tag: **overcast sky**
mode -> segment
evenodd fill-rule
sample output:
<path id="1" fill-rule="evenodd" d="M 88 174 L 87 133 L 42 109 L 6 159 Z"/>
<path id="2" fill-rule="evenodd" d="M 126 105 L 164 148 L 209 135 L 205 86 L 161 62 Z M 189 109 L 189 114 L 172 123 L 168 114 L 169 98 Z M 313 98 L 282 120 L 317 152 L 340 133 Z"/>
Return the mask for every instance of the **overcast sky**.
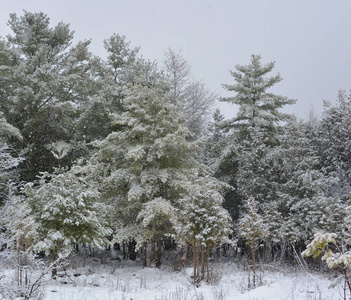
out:
<path id="1" fill-rule="evenodd" d="M 231 84 L 233 79 L 227 70 L 234 70 L 236 64 L 249 64 L 251 54 L 261 54 L 264 62 L 275 61 L 276 65 L 272 75 L 279 72 L 284 79 L 271 91 L 298 100 L 297 104 L 289 107 L 288 111 L 295 114 L 300 118 L 306 118 L 311 107 L 320 114 L 323 108 L 322 104 L 324 98 L 334 103 L 339 89 L 351 90 L 351 0 L 334 1 L 320 0 L 175 0 L 83 0 L 0 0 L 0 36 L 4 36 L 10 32 L 7 23 L 10 13 L 14 12 L 21 16 L 23 9 L 32 12 L 44 12 L 50 17 L 52 27 L 61 21 L 70 24 L 71 29 L 75 31 L 75 40 L 92 39 L 91 51 L 101 57 L 105 56 L 103 41 L 114 33 L 124 34 L 133 46 L 141 46 L 141 54 L 146 58 L 162 62 L 165 50 L 170 47 L 177 51 L 182 50 L 183 55 L 191 64 L 195 79 L 203 80 L 209 89 L 222 96 L 228 95 L 222 88 L 221 83 Z M 226 118 L 235 116 L 236 110 L 233 106 L 219 105 Z"/>

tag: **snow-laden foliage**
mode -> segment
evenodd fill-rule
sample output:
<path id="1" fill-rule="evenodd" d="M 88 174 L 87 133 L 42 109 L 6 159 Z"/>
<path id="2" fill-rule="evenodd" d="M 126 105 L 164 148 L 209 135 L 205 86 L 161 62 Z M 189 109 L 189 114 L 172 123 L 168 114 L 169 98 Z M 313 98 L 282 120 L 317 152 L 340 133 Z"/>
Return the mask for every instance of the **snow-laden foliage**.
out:
<path id="1" fill-rule="evenodd" d="M 0 111 L 0 135 L 3 139 L 7 139 L 15 137 L 16 139 L 21 141 L 23 138 L 19 130 L 18 129 L 7 122 L 3 112 Z"/>
<path id="2" fill-rule="evenodd" d="M 88 243 L 100 248 L 104 247 L 108 242 L 106 238 L 110 233 L 110 229 L 106 226 L 105 217 L 109 208 L 99 201 L 100 194 L 96 189 L 91 181 L 87 181 L 85 173 L 81 173 L 79 168 L 73 168 L 72 170 L 64 172 L 58 170 L 53 174 L 43 173 L 40 178 L 39 187 L 32 184 L 26 184 L 26 193 L 35 219 L 38 224 L 37 230 L 39 234 L 38 242 L 33 246 L 33 250 L 47 252 L 51 250 L 56 254 L 60 253 L 67 256 L 72 251 L 72 245 L 79 243 Z"/>
<path id="3" fill-rule="evenodd" d="M 91 159 L 91 172 L 93 177 L 100 181 L 100 188 L 102 199 L 115 208 L 109 215 L 110 223 L 116 228 L 116 239 L 120 240 L 119 236 L 126 238 L 125 233 L 129 233 L 128 239 L 137 239 L 138 245 L 153 236 L 150 230 L 154 229 L 153 235 L 170 234 L 170 224 L 165 220 L 164 228 L 156 224 L 165 214 L 169 216 L 169 221 L 173 223 L 170 213 L 177 205 L 181 194 L 184 190 L 184 184 L 197 166 L 195 156 L 199 148 L 196 144 L 187 141 L 188 133 L 184 117 L 171 102 L 165 87 L 161 81 L 152 85 L 136 84 L 130 87 L 123 101 L 123 114 L 111 114 L 113 125 L 120 129 L 111 133 L 104 140 L 94 143 L 99 150 Z M 155 208 L 152 219 L 145 219 L 148 210 Z M 134 229 L 136 224 L 140 224 L 139 228 Z M 143 78 L 147 78 L 149 74 L 144 74 Z M 143 82 L 142 78 L 138 81 Z"/>
<path id="4" fill-rule="evenodd" d="M 6 231 L 2 232 L 1 237 L 1 244 L 7 244 L 11 249 L 15 249 L 19 252 L 26 252 L 30 246 L 32 246 L 36 241 L 38 237 L 38 225 L 33 216 L 31 207 L 29 205 L 28 201 L 23 197 L 16 196 L 12 195 L 5 205 L 3 209 L 2 208 L 1 220 Z"/>
<path id="5" fill-rule="evenodd" d="M 51 151 L 51 152 L 54 157 L 59 160 L 63 159 L 64 157 L 72 151 L 73 146 L 70 144 L 63 141 L 60 141 L 53 143 L 49 146 L 46 147 Z"/>
<path id="6" fill-rule="evenodd" d="M 311 243 L 307 245 L 306 250 L 302 254 L 303 257 L 313 256 L 314 259 L 323 254 L 322 260 L 325 261 L 330 269 L 333 268 L 340 267 L 340 270 L 345 283 L 344 286 L 344 299 L 346 299 L 346 285 L 348 288 L 351 295 L 351 282 L 350 278 L 351 256 L 351 252 L 343 241 L 337 241 L 337 234 L 333 233 L 316 233 Z"/>
<path id="7" fill-rule="evenodd" d="M 351 187 L 351 113 L 351 100 L 350 95 L 346 95 L 346 91 L 339 91 L 335 107 L 325 101 L 325 107 L 320 124 L 317 129 L 317 140 L 315 144 L 319 151 L 320 157 L 320 163 L 323 170 L 325 172 L 331 176 L 337 177 L 339 181 L 331 192 L 337 193 L 339 197 L 346 199 L 350 199 Z"/>
<path id="8" fill-rule="evenodd" d="M 12 32 L 0 44 L 0 75 L 2 79 L 0 83 L 1 99 L 0 109 L 3 113 L 8 123 L 19 130 L 14 130 L 8 126 L 2 129 L 17 137 L 22 136 L 22 143 L 16 144 L 16 149 L 26 159 L 21 170 L 24 181 L 33 181 L 42 170 L 51 172 L 53 167 L 71 165 L 73 160 L 84 152 L 81 145 L 85 141 L 76 124 L 79 116 L 85 108 L 91 96 L 99 91 L 96 84 L 98 60 L 88 51 L 89 41 L 78 43 L 71 47 L 73 33 L 67 24 L 60 23 L 51 28 L 49 19 L 44 13 L 32 13 L 25 11 L 21 17 L 11 13 L 8 24 Z M 71 146 L 75 151 L 71 151 L 63 158 L 58 158 L 51 153 L 51 145 L 60 141 L 63 141 Z"/>
<path id="9" fill-rule="evenodd" d="M 336 231 L 341 232 L 345 215 L 340 213 L 342 212 L 340 198 L 325 194 L 335 182 L 335 178 L 329 176 L 325 176 L 319 169 L 319 160 L 316 151 L 310 147 L 309 141 L 304 134 L 304 127 L 300 124 L 294 122 L 290 122 L 283 128 L 283 132 L 279 135 L 280 144 L 268 150 L 261 160 L 256 160 L 256 168 L 263 170 L 262 175 L 265 181 L 266 192 L 264 194 L 267 198 L 260 199 L 264 204 L 264 218 L 269 227 L 269 239 L 276 241 L 287 241 L 310 240 L 317 229 L 321 228 L 328 230 L 340 228 Z M 254 186 L 250 186 L 250 180 L 246 188 L 250 193 L 250 188 L 256 191 Z M 251 196 L 255 196 L 257 200 L 258 193 L 254 192 Z"/>
<path id="10" fill-rule="evenodd" d="M 268 173 L 270 167 L 267 158 L 275 147 L 279 144 L 279 136 L 283 123 L 291 118 L 290 116 L 280 111 L 285 105 L 292 104 L 296 101 L 273 94 L 268 90 L 281 80 L 280 74 L 270 77 L 266 77 L 274 69 L 274 62 L 261 65 L 261 56 L 252 54 L 250 65 L 236 65 L 236 72 L 231 72 L 235 82 L 231 85 L 223 85 L 226 90 L 237 93 L 233 96 L 220 99 L 238 106 L 238 113 L 233 119 L 220 121 L 220 126 L 226 134 L 224 146 L 219 163 L 221 170 L 220 178 L 236 188 L 236 193 L 227 193 L 226 198 L 226 203 L 231 201 L 237 207 L 242 207 L 244 199 L 253 197 L 260 203 L 276 200 L 275 195 L 276 191 L 275 184 Z M 236 220 L 240 215 L 234 215 Z M 225 167 L 229 163 L 230 167 Z"/>
<path id="11" fill-rule="evenodd" d="M 3 178 L 7 176 L 10 171 L 19 165 L 19 164 L 23 159 L 19 157 L 13 157 L 11 154 L 12 149 L 8 146 L 8 144 L 0 140 L 0 178 Z"/>
<path id="12" fill-rule="evenodd" d="M 301 254 L 306 257 L 313 256 L 315 259 L 323 253 L 322 260 L 326 262 L 329 268 L 335 267 L 339 265 L 342 265 L 349 268 L 351 265 L 351 251 L 343 251 L 343 247 L 337 244 L 337 234 L 333 233 L 315 233 L 314 238 L 311 243 L 307 245 L 306 250 Z M 335 249 L 329 246 L 334 244 Z"/>
<path id="13" fill-rule="evenodd" d="M 178 238 L 184 242 L 194 243 L 194 240 L 197 244 L 207 247 L 222 242 L 230 243 L 229 236 L 232 232 L 231 227 L 231 219 L 227 211 L 222 207 L 223 197 L 219 191 L 223 188 L 222 184 L 213 178 L 205 176 L 207 177 L 198 177 L 188 183 L 186 187 L 186 193 L 180 201 L 180 206 L 178 210 L 180 223 L 177 229 Z"/>
<path id="14" fill-rule="evenodd" d="M 239 110 L 237 116 L 230 122 L 235 122 L 239 124 L 262 128 L 269 132 L 275 131 L 280 122 L 288 119 L 290 116 L 281 112 L 278 110 L 286 105 L 295 103 L 296 101 L 283 96 L 275 95 L 267 91 L 270 88 L 282 80 L 280 74 L 270 77 L 265 76 L 274 69 L 274 61 L 264 65 L 261 64 L 261 55 L 252 55 L 250 65 L 239 65 L 235 66 L 236 72 L 230 71 L 231 75 L 234 77 L 235 83 L 231 85 L 227 84 L 223 85 L 226 90 L 236 92 L 236 96 L 224 98 L 220 100 L 239 105 Z"/>
<path id="15" fill-rule="evenodd" d="M 251 247 L 257 247 L 259 241 L 263 240 L 268 235 L 268 231 L 267 226 L 264 222 L 263 217 L 259 214 L 257 210 L 256 205 L 254 198 L 249 198 L 246 205 L 247 207 L 247 213 L 240 219 L 239 226 L 239 233 L 241 237 L 245 239 L 247 244 Z"/>
<path id="16" fill-rule="evenodd" d="M 17 155 L 10 146 L 0 138 L 0 207 L 9 199 L 9 195 L 11 194 L 13 189 L 18 185 L 17 167 L 23 160 L 23 158 L 14 155 Z"/>
<path id="17" fill-rule="evenodd" d="M 149 201 L 143 205 L 143 209 L 141 210 L 137 217 L 137 221 L 141 223 L 141 227 L 145 230 L 143 238 L 145 240 L 150 240 L 156 236 L 162 235 L 166 236 L 170 236 L 174 235 L 174 228 L 176 225 L 178 220 L 176 210 L 172 204 L 168 200 L 158 197 L 151 201 Z"/>
<path id="18" fill-rule="evenodd" d="M 263 241 L 268 234 L 268 229 L 261 215 L 257 211 L 256 205 L 255 201 L 253 197 L 248 199 L 246 204 L 247 208 L 247 213 L 240 219 L 239 224 L 239 236 L 245 239 L 246 243 L 251 249 L 251 257 L 253 264 L 253 287 L 256 288 L 256 254 L 260 241 Z"/>

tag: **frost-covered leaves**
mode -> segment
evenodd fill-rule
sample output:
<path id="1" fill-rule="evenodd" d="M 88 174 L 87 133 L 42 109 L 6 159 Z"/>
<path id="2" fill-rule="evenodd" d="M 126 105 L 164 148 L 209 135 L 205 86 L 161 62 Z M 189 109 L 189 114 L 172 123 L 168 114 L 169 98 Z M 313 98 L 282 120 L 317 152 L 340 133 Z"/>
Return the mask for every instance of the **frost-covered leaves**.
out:
<path id="1" fill-rule="evenodd" d="M 99 201 L 99 193 L 94 186 L 93 182 L 85 180 L 85 175 L 78 167 L 63 173 L 57 172 L 51 175 L 45 173 L 41 176 L 39 186 L 35 187 L 31 184 L 27 184 L 26 189 L 26 193 L 29 198 L 29 202 L 32 208 L 34 217 L 38 223 L 39 241 L 34 248 L 38 251 L 46 251 L 53 250 L 60 253 L 66 254 L 70 253 L 72 244 L 79 242 L 92 244 L 100 248 L 104 246 L 107 242 L 106 237 L 110 234 L 110 230 L 106 225 L 104 218 L 107 213 L 107 206 Z"/>
<path id="2" fill-rule="evenodd" d="M 38 236 L 38 225 L 32 214 L 32 210 L 26 198 L 12 195 L 8 200 L 2 210 L 1 215 L 1 224 L 6 230 L 0 234 L 1 240 L 0 238 L 1 244 L 7 244 L 10 248 L 15 249 L 19 251 L 27 251 L 29 247 L 36 243 Z"/>
<path id="3" fill-rule="evenodd" d="M 308 244 L 306 250 L 301 255 L 305 257 L 313 256 L 314 259 L 323 253 L 322 260 L 326 262 L 329 268 L 332 268 L 341 265 L 350 268 L 351 264 L 351 251 L 343 251 L 345 247 L 341 247 L 338 243 L 337 238 L 337 234 L 333 233 L 315 233 L 314 238 L 310 244 Z M 330 247 L 331 244 L 335 247 Z"/>

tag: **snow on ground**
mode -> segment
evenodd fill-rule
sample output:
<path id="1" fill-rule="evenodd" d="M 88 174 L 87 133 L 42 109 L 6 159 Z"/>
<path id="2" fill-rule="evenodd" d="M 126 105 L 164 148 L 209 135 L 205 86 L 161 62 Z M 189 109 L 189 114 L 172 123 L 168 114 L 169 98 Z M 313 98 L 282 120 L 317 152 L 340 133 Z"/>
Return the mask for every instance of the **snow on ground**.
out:
<path id="1" fill-rule="evenodd" d="M 297 300 L 308 299 L 312 300 L 333 299 L 342 299 L 341 287 L 327 288 L 334 282 L 326 276 L 301 271 L 285 271 L 281 269 L 259 272 L 263 285 L 251 290 L 247 290 L 248 278 L 248 273 L 242 270 L 232 263 L 214 264 L 212 271 L 213 283 L 201 283 L 199 287 L 195 287 L 191 281 L 192 268 L 186 268 L 178 273 L 167 267 L 163 269 L 150 268 L 142 269 L 139 263 L 120 263 L 115 261 L 113 265 L 90 264 L 85 267 L 79 267 L 62 272 L 63 277 L 54 280 L 50 279 L 45 284 L 45 295 L 44 300 L 127 300 L 184 300 L 198 300 L 202 299 L 217 300 L 229 299 L 242 300 Z M 1 269 L 0 274 L 0 281 L 14 278 L 14 270 Z"/>

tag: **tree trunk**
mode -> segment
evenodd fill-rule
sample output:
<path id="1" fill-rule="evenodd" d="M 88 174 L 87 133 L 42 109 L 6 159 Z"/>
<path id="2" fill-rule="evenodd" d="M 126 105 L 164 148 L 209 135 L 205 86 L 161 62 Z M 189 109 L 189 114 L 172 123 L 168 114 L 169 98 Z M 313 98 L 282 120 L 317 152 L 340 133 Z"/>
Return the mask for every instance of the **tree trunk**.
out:
<path id="1" fill-rule="evenodd" d="M 155 262 L 156 254 L 156 250 L 155 250 L 156 248 L 155 241 L 153 238 L 151 241 L 151 246 L 150 261 L 150 267 L 152 267 Z"/>
<path id="2" fill-rule="evenodd" d="M 205 248 L 202 244 L 201 249 L 201 279 L 203 280 L 205 276 L 205 259 L 204 261 L 205 255 Z"/>
<path id="3" fill-rule="evenodd" d="M 126 244 L 124 240 L 122 243 L 122 245 L 123 251 L 122 249 L 123 253 L 123 260 L 124 260 L 128 259 L 126 249 Z"/>
<path id="4" fill-rule="evenodd" d="M 57 264 L 58 254 L 56 250 L 54 250 L 53 253 L 53 265 L 51 278 L 55 278 L 57 274 Z"/>
<path id="5" fill-rule="evenodd" d="M 210 248 L 207 244 L 207 252 L 206 250 L 207 254 L 207 260 L 206 264 L 207 270 L 207 278 L 208 282 L 210 280 L 209 265 L 209 260 Z"/>
<path id="6" fill-rule="evenodd" d="M 161 267 L 161 263 L 162 249 L 162 239 L 163 238 L 159 237 L 157 243 L 156 260 L 156 264 L 155 264 L 157 268 L 160 268 Z"/>
<path id="7" fill-rule="evenodd" d="M 24 252 L 24 265 L 26 266 L 25 271 L 25 285 L 28 285 L 29 281 L 28 280 L 28 274 L 27 270 L 28 270 L 27 266 L 28 266 L 27 254 Z"/>
<path id="8" fill-rule="evenodd" d="M 251 250 L 253 266 L 253 288 L 257 287 L 256 286 L 256 261 L 255 257 L 256 251 L 256 245 L 251 245 Z"/>
<path id="9" fill-rule="evenodd" d="M 142 247 L 143 263 L 143 268 L 146 268 L 147 266 L 147 242 L 144 242 Z"/>
<path id="10" fill-rule="evenodd" d="M 196 241 L 194 238 L 193 245 L 193 268 L 194 273 L 193 278 L 194 276 L 194 281 L 196 280 L 197 276 L 197 252 L 196 245 Z"/>
<path id="11" fill-rule="evenodd" d="M 280 261 L 281 263 L 284 259 L 285 261 L 285 256 L 286 246 L 284 241 L 282 241 L 281 244 L 281 254 Z"/>

